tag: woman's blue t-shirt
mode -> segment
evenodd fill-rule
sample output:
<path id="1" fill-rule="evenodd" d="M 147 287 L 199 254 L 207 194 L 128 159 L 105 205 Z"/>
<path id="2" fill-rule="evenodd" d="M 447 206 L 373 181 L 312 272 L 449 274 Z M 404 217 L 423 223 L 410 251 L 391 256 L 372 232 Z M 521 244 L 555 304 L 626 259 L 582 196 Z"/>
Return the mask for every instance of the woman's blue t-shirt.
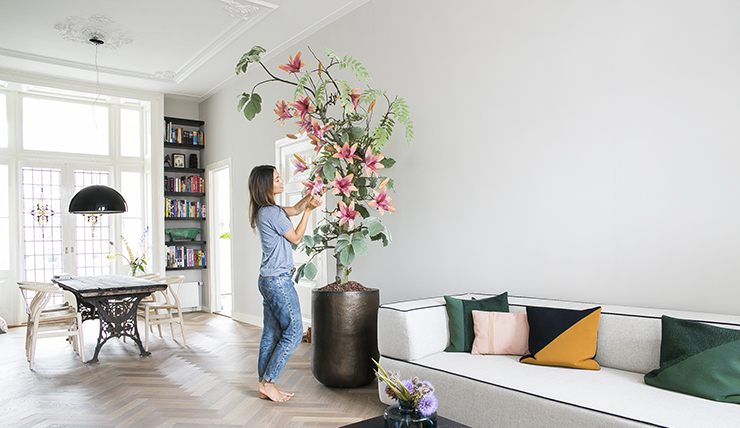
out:
<path id="1" fill-rule="evenodd" d="M 287 215 L 281 207 L 275 206 L 261 207 L 258 213 L 257 229 L 260 237 L 262 250 L 262 257 L 260 269 L 260 275 L 264 277 L 275 276 L 291 272 L 293 268 L 293 257 L 291 244 L 283 235 L 290 230 L 293 226 Z"/>

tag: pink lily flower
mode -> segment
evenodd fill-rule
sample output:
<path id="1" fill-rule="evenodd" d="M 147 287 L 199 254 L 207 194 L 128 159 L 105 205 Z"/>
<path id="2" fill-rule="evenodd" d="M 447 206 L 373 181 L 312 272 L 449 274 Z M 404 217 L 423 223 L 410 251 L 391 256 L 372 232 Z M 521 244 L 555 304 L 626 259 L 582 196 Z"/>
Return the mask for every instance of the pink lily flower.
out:
<path id="1" fill-rule="evenodd" d="M 342 147 L 335 145 L 334 146 L 337 152 L 333 156 L 333 157 L 347 160 L 348 163 L 352 164 L 355 159 L 362 159 L 355 154 L 358 144 L 356 143 L 350 147 L 349 143 L 345 143 Z"/>
<path id="2" fill-rule="evenodd" d="M 384 211 L 387 211 L 395 213 L 395 207 L 389 202 L 393 199 L 387 195 L 386 188 L 382 188 L 380 192 L 373 190 L 375 194 L 375 200 L 368 202 L 368 205 L 374 207 L 380 211 L 381 217 L 384 213 Z"/>
<path id="3" fill-rule="evenodd" d="M 298 154 L 294 154 L 295 159 L 291 160 L 295 168 L 294 175 L 295 175 L 301 172 L 308 170 L 308 166 L 306 161 Z"/>
<path id="4" fill-rule="evenodd" d="M 300 128 L 299 132 L 304 133 L 308 133 L 311 131 L 312 127 L 311 117 L 307 115 L 302 118 L 302 120 L 295 122 L 296 124 L 300 125 Z"/>
<path id="5" fill-rule="evenodd" d="M 341 177 L 341 174 L 336 170 L 335 180 L 328 182 L 335 188 L 332 192 L 335 196 L 342 192 L 345 196 L 349 197 L 351 191 L 357 191 L 358 189 L 352 184 L 353 174 L 349 174 L 345 177 Z"/>
<path id="6" fill-rule="evenodd" d="M 334 126 L 332 125 L 327 125 L 322 128 L 317 121 L 313 121 L 312 125 L 312 129 L 308 130 L 308 136 L 313 141 L 310 143 L 316 146 L 315 150 L 318 154 L 321 149 L 327 142 L 323 139 L 326 132 Z"/>
<path id="7" fill-rule="evenodd" d="M 331 215 L 335 216 L 340 218 L 339 225 L 340 227 L 345 223 L 349 223 L 349 228 L 352 229 L 354 228 L 354 219 L 361 214 L 354 210 L 355 205 L 354 201 L 350 202 L 348 207 L 343 201 L 339 201 L 339 209 Z"/>
<path id="8" fill-rule="evenodd" d="M 310 105 L 310 100 L 308 96 L 303 97 L 303 96 L 298 95 L 296 102 L 289 104 L 296 109 L 296 113 L 301 116 L 301 118 L 305 120 L 306 115 L 311 112 L 316 108 Z"/>
<path id="9" fill-rule="evenodd" d="M 384 168 L 384 165 L 379 162 L 385 158 L 382 154 L 376 155 L 372 155 L 372 150 L 369 145 L 365 154 L 365 174 L 369 177 L 374 173 L 376 177 L 380 177 L 377 170 Z"/>
<path id="10" fill-rule="evenodd" d="M 289 109 L 288 104 L 284 101 L 280 101 L 275 104 L 277 108 L 273 111 L 279 116 L 278 120 L 280 121 L 281 125 L 284 124 L 285 119 L 289 119 L 293 117 L 293 113 Z"/>
<path id="11" fill-rule="evenodd" d="M 385 189 L 390 179 L 391 178 L 387 177 L 379 184 L 379 188 L 381 189 Z"/>
<path id="12" fill-rule="evenodd" d="M 361 95 L 357 93 L 359 90 L 359 88 L 356 88 L 351 91 L 350 96 L 351 101 L 352 105 L 352 111 L 353 111 L 357 108 Z"/>
<path id="13" fill-rule="evenodd" d="M 307 187 L 306 194 L 310 193 L 312 195 L 321 194 L 323 190 L 324 186 L 322 178 L 317 174 L 314 181 L 302 182 L 303 185 Z"/>
<path id="14" fill-rule="evenodd" d="M 299 52 L 295 57 L 289 56 L 289 63 L 282 65 L 280 65 L 279 68 L 289 73 L 295 73 L 299 72 L 302 67 L 307 64 L 301 61 L 301 52 Z"/>

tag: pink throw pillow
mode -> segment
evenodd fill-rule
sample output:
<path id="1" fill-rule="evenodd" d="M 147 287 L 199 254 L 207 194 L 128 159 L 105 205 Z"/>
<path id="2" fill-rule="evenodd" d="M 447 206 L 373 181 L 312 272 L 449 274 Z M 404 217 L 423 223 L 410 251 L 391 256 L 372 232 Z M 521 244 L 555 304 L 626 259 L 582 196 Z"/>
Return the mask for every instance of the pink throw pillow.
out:
<path id="1" fill-rule="evenodd" d="M 492 354 L 527 355 L 528 350 L 529 327 L 526 313 L 513 313 L 472 311 L 475 338 L 472 347 L 471 353 L 475 355 Z"/>

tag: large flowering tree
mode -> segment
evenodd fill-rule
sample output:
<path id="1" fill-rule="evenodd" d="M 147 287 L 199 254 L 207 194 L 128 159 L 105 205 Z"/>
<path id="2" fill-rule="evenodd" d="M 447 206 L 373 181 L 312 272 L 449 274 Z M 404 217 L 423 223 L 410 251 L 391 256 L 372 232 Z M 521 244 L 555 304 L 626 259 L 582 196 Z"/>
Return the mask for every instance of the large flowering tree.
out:
<path id="1" fill-rule="evenodd" d="M 387 93 L 367 86 L 371 76 L 360 62 L 349 56 L 341 57 L 330 49 L 326 49 L 327 63 L 315 57 L 316 67 L 305 69 L 306 63 L 301 61 L 301 52 L 289 57 L 288 63 L 278 66 L 287 76 L 277 77 L 261 61 L 261 55 L 266 52 L 264 48 L 256 46 L 242 56 L 236 67 L 236 74 L 246 71 L 249 64 L 259 64 L 269 77 L 255 85 L 249 93 L 245 92 L 239 95 L 238 108 L 250 122 L 261 110 L 262 98 L 254 91 L 261 85 L 272 81 L 294 86 L 293 102 L 277 101 L 274 110 L 281 124 L 288 120 L 297 119 L 298 133 L 287 135 L 291 138 L 298 138 L 300 133 L 310 138 L 316 153 L 315 160 L 310 163 L 297 154 L 294 159 L 295 173 L 309 171 L 310 180 L 303 182 L 307 193 L 321 194 L 327 190 L 338 197 L 337 206 L 318 225 L 312 234 L 305 234 L 299 248 L 309 256 L 309 260 L 298 268 L 294 281 L 298 281 L 304 276 L 312 280 L 318 271 L 312 260 L 323 251 L 331 250 L 336 261 L 336 285 L 347 283 L 355 256 L 368 254 L 368 240 L 381 242 L 386 247 L 391 241 L 391 234 L 374 213 L 396 212 L 387 191 L 393 189 L 393 180 L 383 174 L 396 163 L 393 159 L 384 157 L 382 153 L 397 122 L 404 126 L 406 140 L 410 144 L 413 138 L 413 126 L 407 105 L 403 98 L 388 98 Z M 364 88 L 364 90 L 334 76 L 347 69 Z M 380 100 L 388 107 L 379 114 L 375 103 Z"/>

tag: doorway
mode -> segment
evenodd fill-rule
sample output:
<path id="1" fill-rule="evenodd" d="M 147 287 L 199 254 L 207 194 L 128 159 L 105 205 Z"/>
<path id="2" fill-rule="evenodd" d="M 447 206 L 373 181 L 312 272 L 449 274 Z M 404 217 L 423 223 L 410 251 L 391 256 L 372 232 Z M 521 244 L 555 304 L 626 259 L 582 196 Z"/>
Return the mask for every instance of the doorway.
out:
<path id="1" fill-rule="evenodd" d="M 213 285 L 211 289 L 211 312 L 231 317 L 233 305 L 232 256 L 231 223 L 231 158 L 207 166 L 209 205 L 209 223 L 210 281 Z"/>

